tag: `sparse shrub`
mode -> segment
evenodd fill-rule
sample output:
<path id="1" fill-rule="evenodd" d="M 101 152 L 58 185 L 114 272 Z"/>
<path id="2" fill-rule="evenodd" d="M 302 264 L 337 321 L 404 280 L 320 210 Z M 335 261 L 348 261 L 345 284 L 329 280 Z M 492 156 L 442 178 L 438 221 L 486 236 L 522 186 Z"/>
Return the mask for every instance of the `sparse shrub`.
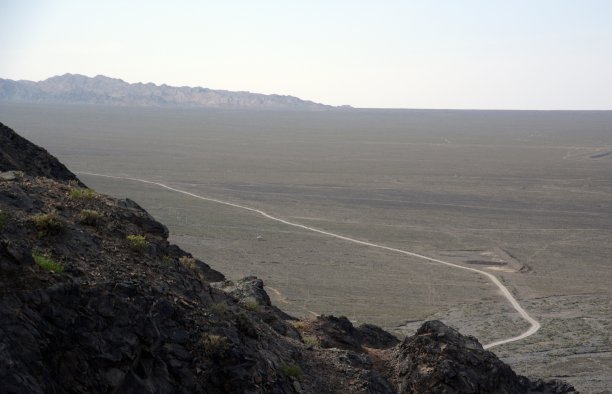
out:
<path id="1" fill-rule="evenodd" d="M 185 267 L 193 271 L 197 275 L 201 282 L 206 280 L 206 276 L 204 272 L 198 266 L 197 261 L 195 258 L 187 256 L 183 256 L 179 258 L 179 263 Z"/>
<path id="2" fill-rule="evenodd" d="M 195 270 L 195 272 L 197 276 L 201 282 L 205 282 L 206 280 L 206 276 L 199 268 Z"/>
<path id="3" fill-rule="evenodd" d="M 33 252 L 32 256 L 36 263 L 42 268 L 48 271 L 55 273 L 59 273 L 63 272 L 64 268 L 62 265 L 54 261 L 50 258 L 46 256 Z"/>
<path id="4" fill-rule="evenodd" d="M 227 305 L 224 303 L 218 303 L 211 305 L 210 308 L 211 313 L 218 316 L 222 316 L 226 313 L 227 309 Z"/>
<path id="5" fill-rule="evenodd" d="M 293 378 L 299 380 L 303 377 L 303 373 L 299 365 L 286 363 L 283 363 L 280 368 L 281 371 L 285 376 Z"/>
<path id="6" fill-rule="evenodd" d="M 310 335 L 307 335 L 303 336 L 303 342 L 308 346 L 316 347 L 320 347 L 321 345 L 321 341 L 315 336 Z"/>
<path id="7" fill-rule="evenodd" d="M 227 338 L 219 335 L 205 333 L 202 337 L 201 342 L 203 348 L 205 353 L 210 356 L 223 356 L 230 346 L 230 344 Z"/>
<path id="8" fill-rule="evenodd" d="M 259 303 L 254 299 L 252 298 L 247 298 L 241 302 L 241 305 L 246 309 L 252 311 L 259 311 L 260 307 Z"/>
<path id="9" fill-rule="evenodd" d="M 241 312 L 236 314 L 235 318 L 236 328 L 244 334 L 250 337 L 254 338 L 258 337 L 257 331 L 254 326 L 245 313 Z"/>
<path id="10" fill-rule="evenodd" d="M 163 264 L 168 265 L 172 264 L 173 260 L 174 261 L 172 257 L 168 255 L 163 255 L 165 256 L 162 256 L 161 260 Z"/>
<path id="11" fill-rule="evenodd" d="M 131 249 L 135 251 L 141 252 L 145 250 L 149 245 L 149 241 L 143 236 L 141 235 L 128 235 L 126 238 L 129 243 Z"/>
<path id="12" fill-rule="evenodd" d="M 81 223 L 88 225 L 95 226 L 99 221 L 102 217 L 102 213 L 101 215 L 98 211 L 87 209 L 83 209 L 80 214 Z"/>
<path id="13" fill-rule="evenodd" d="M 82 199 L 86 199 L 88 200 L 92 199 L 95 195 L 95 193 L 92 189 L 84 188 L 72 188 L 70 192 L 69 197 L 74 200 Z"/>
<path id="14" fill-rule="evenodd" d="M 2 231 L 6 225 L 8 220 L 8 215 L 1 210 L 0 211 L 0 231 Z"/>
<path id="15" fill-rule="evenodd" d="M 198 268 L 197 267 L 196 259 L 192 257 L 187 256 L 183 256 L 179 258 L 179 262 L 184 266 L 187 268 L 194 270 Z"/>
<path id="16" fill-rule="evenodd" d="M 294 328 L 298 330 L 302 330 L 305 328 L 305 324 L 303 321 L 299 320 L 294 320 L 296 321 L 292 321 L 291 324 Z"/>
<path id="17" fill-rule="evenodd" d="M 64 221 L 55 213 L 49 213 L 47 214 L 39 214 L 32 217 L 32 220 L 36 228 L 44 235 L 50 235 L 59 233 L 65 226 Z"/>

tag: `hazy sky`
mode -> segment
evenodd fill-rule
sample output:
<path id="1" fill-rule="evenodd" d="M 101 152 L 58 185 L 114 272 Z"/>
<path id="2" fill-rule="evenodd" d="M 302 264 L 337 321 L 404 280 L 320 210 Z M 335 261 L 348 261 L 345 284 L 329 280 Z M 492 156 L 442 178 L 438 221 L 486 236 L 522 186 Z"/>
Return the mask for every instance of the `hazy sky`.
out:
<path id="1" fill-rule="evenodd" d="M 346 104 L 361 107 L 442 108 L 600 109 L 612 109 L 612 1 L 573 0 L 391 1 L 299 1 L 127 1 L 64 1 L 0 0 L 0 78 L 40 80 L 56 74 L 79 73 L 91 76 L 102 74 L 134 82 L 149 82 L 291 95 L 335 105 Z"/>

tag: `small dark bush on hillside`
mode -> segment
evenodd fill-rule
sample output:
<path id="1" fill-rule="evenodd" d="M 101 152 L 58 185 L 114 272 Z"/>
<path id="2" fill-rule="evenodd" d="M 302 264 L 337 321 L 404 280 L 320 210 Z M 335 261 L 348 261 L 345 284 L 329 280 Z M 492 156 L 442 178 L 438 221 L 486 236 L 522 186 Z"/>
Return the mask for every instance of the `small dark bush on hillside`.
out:
<path id="1" fill-rule="evenodd" d="M 32 256 L 35 262 L 42 268 L 48 271 L 55 273 L 60 273 L 64 271 L 64 267 L 60 264 L 54 261 L 50 258 L 46 256 L 33 252 Z"/>
<path id="2" fill-rule="evenodd" d="M 51 235 L 56 234 L 62 231 L 65 226 L 64 221 L 55 213 L 50 213 L 46 214 L 39 214 L 32 217 L 32 221 L 41 234 L 46 235 Z"/>
<path id="3" fill-rule="evenodd" d="M 98 212 L 94 210 L 87 209 L 83 209 L 80 214 L 80 219 L 81 223 L 88 225 L 95 226 L 99 221 L 102 217 L 102 215 Z"/>
<path id="4" fill-rule="evenodd" d="M 280 368 L 283 374 L 286 376 L 299 380 L 303 377 L 303 373 L 301 369 L 298 365 L 294 364 L 291 364 L 283 363 Z"/>
<path id="5" fill-rule="evenodd" d="M 201 344 L 203 348 L 205 353 L 210 356 L 222 357 L 229 348 L 230 344 L 227 338 L 219 335 L 208 334 L 204 333 L 201 339 Z"/>
<path id="6" fill-rule="evenodd" d="M 252 323 L 248 318 L 245 313 L 240 313 L 236 314 L 235 319 L 236 327 L 244 334 L 250 337 L 255 338 L 259 337 L 257 331 Z"/>
<path id="7" fill-rule="evenodd" d="M 240 302 L 240 303 L 245 309 L 256 312 L 260 310 L 260 306 L 258 302 L 253 298 L 248 297 Z"/>
<path id="8" fill-rule="evenodd" d="M 8 215 L 1 210 L 0 211 L 0 231 L 2 231 L 6 225 L 8 221 Z"/>
<path id="9" fill-rule="evenodd" d="M 316 336 L 308 335 L 304 335 L 303 338 L 303 342 L 308 346 L 319 348 L 321 347 L 321 342 Z"/>
<path id="10" fill-rule="evenodd" d="M 197 261 L 195 258 L 187 256 L 183 256 L 179 258 L 179 263 L 183 266 L 193 271 L 198 277 L 202 282 L 206 281 L 206 276 L 204 272 L 198 267 Z"/>
<path id="11" fill-rule="evenodd" d="M 149 242 L 144 236 L 140 235 L 128 235 L 126 238 L 129 243 L 130 247 L 132 250 L 141 252 L 145 250 L 149 245 Z"/>
<path id="12" fill-rule="evenodd" d="M 74 200 L 83 199 L 91 200 L 95 195 L 95 193 L 93 190 L 86 188 L 73 188 L 70 192 L 69 197 Z"/>
<path id="13" fill-rule="evenodd" d="M 227 304 L 223 303 L 215 303 L 217 304 L 212 304 L 210 307 L 210 311 L 213 315 L 220 316 L 224 316 L 227 311 Z"/>
<path id="14" fill-rule="evenodd" d="M 183 256 L 179 258 L 179 262 L 184 266 L 187 268 L 194 270 L 197 269 L 196 259 L 192 257 L 187 256 Z"/>

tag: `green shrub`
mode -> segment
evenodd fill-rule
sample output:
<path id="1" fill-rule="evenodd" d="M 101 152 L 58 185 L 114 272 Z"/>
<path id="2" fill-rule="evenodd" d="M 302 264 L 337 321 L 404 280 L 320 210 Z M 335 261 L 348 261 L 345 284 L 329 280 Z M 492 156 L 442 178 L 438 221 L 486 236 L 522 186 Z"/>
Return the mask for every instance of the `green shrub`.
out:
<path id="1" fill-rule="evenodd" d="M 47 214 L 39 214 L 32 217 L 32 220 L 35 226 L 42 234 L 46 235 L 50 235 L 59 233 L 65 226 L 65 224 L 61 218 L 55 213 L 49 213 Z"/>
<path id="2" fill-rule="evenodd" d="M 217 303 L 210 306 L 210 310 L 213 314 L 218 316 L 222 316 L 226 313 L 227 309 L 227 305 L 224 303 Z"/>
<path id="3" fill-rule="evenodd" d="M 92 189 L 84 188 L 72 188 L 70 192 L 69 197 L 74 200 L 82 199 L 86 199 L 88 200 L 92 199 L 95 195 L 95 193 Z"/>
<path id="4" fill-rule="evenodd" d="M 8 220 L 8 215 L 1 210 L 0 211 L 0 231 L 2 231 L 6 225 Z"/>
<path id="5" fill-rule="evenodd" d="M 101 218 L 102 218 L 102 213 L 101 215 L 98 211 L 87 209 L 83 209 L 80 214 L 80 219 L 81 223 L 92 226 L 96 225 Z"/>
<path id="6" fill-rule="evenodd" d="M 241 301 L 241 305 L 246 309 L 252 311 L 259 311 L 260 307 L 259 303 L 253 298 L 248 298 L 246 299 Z"/>
<path id="7" fill-rule="evenodd" d="M 202 335 L 201 344 L 205 353 L 210 356 L 223 356 L 230 346 L 230 344 L 227 338 L 219 335 L 209 334 L 206 333 Z"/>
<path id="8" fill-rule="evenodd" d="M 144 236 L 140 235 L 128 235 L 126 238 L 129 243 L 130 247 L 132 250 L 141 252 L 143 251 L 148 247 L 150 243 L 149 242 Z"/>
<path id="9" fill-rule="evenodd" d="M 299 365 L 293 364 L 283 363 L 280 368 L 281 372 L 286 376 L 299 380 L 303 377 L 303 373 Z"/>
<path id="10" fill-rule="evenodd" d="M 64 267 L 60 264 L 54 261 L 50 258 L 46 256 L 33 252 L 32 256 L 36 263 L 42 268 L 48 271 L 55 273 L 60 273 L 64 271 Z"/>

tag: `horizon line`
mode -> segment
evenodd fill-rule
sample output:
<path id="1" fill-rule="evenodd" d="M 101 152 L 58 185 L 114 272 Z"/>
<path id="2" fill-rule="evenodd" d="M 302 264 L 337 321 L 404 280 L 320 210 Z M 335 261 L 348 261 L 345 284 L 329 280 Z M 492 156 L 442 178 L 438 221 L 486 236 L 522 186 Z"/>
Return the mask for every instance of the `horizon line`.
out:
<path id="1" fill-rule="evenodd" d="M 92 79 L 100 77 L 116 80 L 132 85 L 137 84 L 147 85 L 151 84 L 157 87 L 161 87 L 165 86 L 175 88 L 205 89 L 217 91 L 256 94 L 270 96 L 292 97 L 303 101 L 330 107 L 330 110 L 377 110 L 400 111 L 505 111 L 538 112 L 605 112 L 612 111 L 612 107 L 606 109 L 598 108 L 583 108 L 577 109 L 555 108 L 539 108 L 535 109 L 517 108 L 487 108 L 463 107 L 445 108 L 441 107 L 437 108 L 431 107 L 359 107 L 348 104 L 333 105 L 311 99 L 306 99 L 293 94 L 267 93 L 254 92 L 247 90 L 232 90 L 221 88 L 212 88 L 199 85 L 170 85 L 166 83 L 159 84 L 153 81 L 145 82 L 140 81 L 136 82 L 130 82 L 122 78 L 99 74 L 92 76 L 86 74 L 66 72 L 67 73 L 53 75 L 40 80 L 22 78 L 18 79 L 4 78 L 0 77 L 0 79 L 9 80 L 17 82 L 30 82 L 39 83 L 55 77 L 70 76 L 80 76 Z M 73 103 L 56 103 L 60 105 L 101 105 L 99 104 Z M 139 106 L 135 105 L 132 107 L 145 108 L 153 107 L 159 108 L 164 106 Z M 14 101 L 0 99 L 0 102 L 12 102 Z M 191 108 L 185 107 L 177 106 L 174 108 Z M 274 109 L 266 109 L 266 111 L 274 111 Z M 132 105 L 122 105 L 120 106 L 127 107 Z M 216 109 L 214 108 L 199 108 L 202 109 Z M 41 104 L 53 104 L 51 103 L 38 103 Z M 28 103 L 26 100 L 20 103 Z M 117 106 L 115 105 L 106 105 L 109 106 Z M 277 111 L 284 111 L 280 109 Z"/>

